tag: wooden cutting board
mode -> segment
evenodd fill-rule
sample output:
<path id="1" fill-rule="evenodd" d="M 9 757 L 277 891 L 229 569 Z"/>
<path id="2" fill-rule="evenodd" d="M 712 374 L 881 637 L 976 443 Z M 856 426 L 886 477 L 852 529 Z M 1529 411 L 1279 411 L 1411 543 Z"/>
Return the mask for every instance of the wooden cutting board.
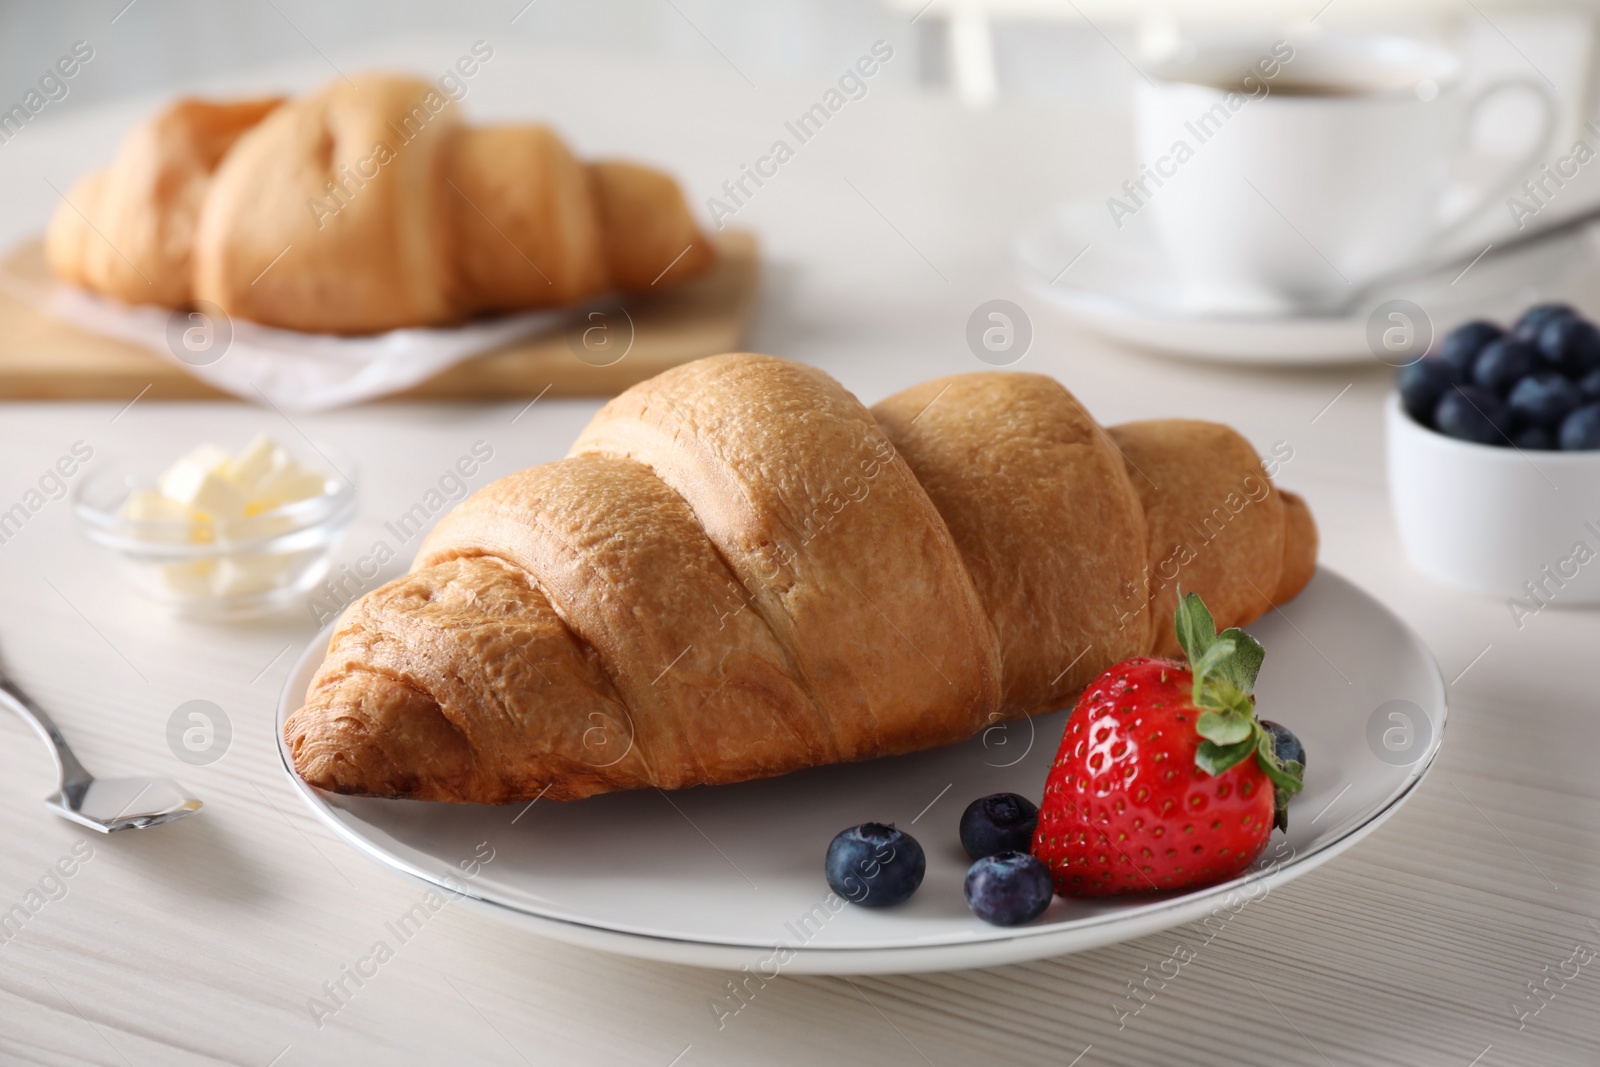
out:
<path id="1" fill-rule="evenodd" d="M 618 361 L 602 366 L 598 357 L 581 360 L 575 351 L 592 322 L 575 315 L 566 329 L 525 339 L 465 361 L 394 397 L 407 400 L 485 399 L 543 395 L 611 395 L 687 360 L 741 348 L 753 313 L 759 277 L 758 244 L 752 234 L 730 230 L 717 236 L 721 259 L 711 274 L 656 296 L 625 299 L 626 317 L 614 325 L 625 332 L 631 319 L 632 344 Z M 38 291 L 51 281 L 40 242 L 23 244 L 0 263 L 6 284 L 0 286 L 0 400 L 127 400 L 143 392 L 145 399 L 215 399 L 228 396 L 192 376 L 174 360 L 131 343 L 78 329 L 38 311 Z"/>

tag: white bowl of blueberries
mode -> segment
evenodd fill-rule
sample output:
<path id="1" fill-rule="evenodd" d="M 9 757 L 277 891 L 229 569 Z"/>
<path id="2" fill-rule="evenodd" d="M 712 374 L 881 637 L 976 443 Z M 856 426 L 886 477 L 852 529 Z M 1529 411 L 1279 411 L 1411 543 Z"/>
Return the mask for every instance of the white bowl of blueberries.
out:
<path id="1" fill-rule="evenodd" d="M 1403 544 L 1416 567 L 1437 580 L 1461 588 L 1504 597 L 1519 627 L 1545 606 L 1600 603 L 1600 329 L 1566 304 L 1541 304 L 1530 308 L 1508 329 L 1486 321 L 1471 321 L 1448 333 L 1434 352 L 1401 370 L 1387 412 L 1390 494 Z"/>

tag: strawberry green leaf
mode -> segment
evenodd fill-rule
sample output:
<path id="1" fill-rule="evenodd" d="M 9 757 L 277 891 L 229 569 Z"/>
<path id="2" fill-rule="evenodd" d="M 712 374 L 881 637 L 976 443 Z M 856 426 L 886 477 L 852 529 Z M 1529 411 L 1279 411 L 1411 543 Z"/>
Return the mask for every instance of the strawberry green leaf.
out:
<path id="1" fill-rule="evenodd" d="M 1181 598 L 1174 619 L 1175 631 L 1188 659 L 1194 679 L 1194 701 L 1198 706 L 1222 709 L 1249 705 L 1249 698 L 1264 659 L 1264 649 L 1256 640 L 1239 628 L 1233 627 L 1217 635 L 1213 617 L 1197 593 L 1189 593 Z"/>
<path id="2" fill-rule="evenodd" d="M 1214 776 L 1221 775 L 1248 757 L 1257 748 L 1255 738 L 1251 736 L 1235 744 L 1222 746 L 1208 740 L 1202 741 L 1197 749 L 1195 762 L 1201 769 Z"/>
<path id="3" fill-rule="evenodd" d="M 1257 762 L 1274 786 L 1274 827 L 1286 832 L 1288 827 L 1288 806 L 1292 796 L 1303 789 L 1303 766 L 1298 761 L 1278 759 L 1273 734 L 1257 725 L 1256 752 Z"/>
<path id="4" fill-rule="evenodd" d="M 1291 794 L 1287 791 L 1280 788 L 1274 788 L 1274 818 L 1273 822 L 1274 828 L 1286 833 L 1288 829 L 1288 807 Z"/>
<path id="5" fill-rule="evenodd" d="M 1218 643 L 1231 642 L 1235 648 L 1234 654 L 1225 668 L 1225 677 L 1240 690 L 1247 694 L 1252 691 L 1264 659 L 1264 650 L 1258 641 L 1237 627 L 1232 627 L 1222 632 Z"/>
<path id="6" fill-rule="evenodd" d="M 1210 680 L 1214 676 L 1222 674 L 1226 665 L 1235 652 L 1235 646 L 1232 641 L 1222 640 L 1215 640 L 1197 660 L 1191 660 L 1191 669 L 1197 687 Z"/>
<path id="7" fill-rule="evenodd" d="M 1257 729 L 1249 715 L 1240 714 L 1236 711 L 1204 711 L 1197 722 L 1197 730 L 1201 737 L 1220 746 L 1235 745 L 1252 737 Z"/>
<path id="8" fill-rule="evenodd" d="M 1253 699 L 1224 681 L 1213 680 L 1203 684 L 1196 683 L 1192 696 L 1193 702 L 1197 707 L 1226 714 L 1238 714 L 1247 721 L 1253 719 L 1254 708 Z"/>
<path id="9" fill-rule="evenodd" d="M 1284 761 L 1277 758 L 1273 738 L 1270 732 L 1257 726 L 1256 751 L 1258 763 L 1276 788 L 1285 790 L 1291 794 L 1297 793 L 1303 789 L 1303 766 L 1297 761 Z"/>
<path id="10" fill-rule="evenodd" d="M 1304 770 L 1301 764 L 1295 761 L 1280 761 L 1275 768 L 1264 766 L 1263 768 L 1276 787 L 1285 791 L 1290 795 L 1296 794 L 1304 789 L 1303 775 Z"/>
<path id="11" fill-rule="evenodd" d="M 1215 621 L 1198 594 L 1191 593 L 1181 597 L 1175 616 L 1175 631 L 1180 645 L 1191 665 L 1198 663 L 1216 640 Z"/>
<path id="12" fill-rule="evenodd" d="M 1253 755 L 1274 787 L 1275 825 L 1286 828 L 1288 799 L 1303 788 L 1303 767 L 1294 761 L 1279 761 L 1271 733 L 1259 726 L 1251 693 L 1264 661 L 1264 649 L 1254 638 L 1235 626 L 1217 635 L 1214 618 L 1197 593 L 1182 594 L 1174 618 L 1175 633 L 1186 655 L 1193 678 L 1192 701 L 1202 711 L 1195 728 L 1201 739 L 1195 758 L 1196 765 L 1216 777 Z"/>

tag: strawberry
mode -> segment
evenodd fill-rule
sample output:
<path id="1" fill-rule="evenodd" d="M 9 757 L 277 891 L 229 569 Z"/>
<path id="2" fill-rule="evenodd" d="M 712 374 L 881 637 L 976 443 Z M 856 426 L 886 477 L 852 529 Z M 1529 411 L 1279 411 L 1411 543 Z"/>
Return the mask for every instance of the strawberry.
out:
<path id="1" fill-rule="evenodd" d="M 1181 598 L 1176 614 L 1177 633 L 1188 663 L 1139 656 L 1112 667 L 1089 685 L 1074 707 L 1046 783 L 1032 852 L 1050 868 L 1057 892 L 1067 896 L 1090 897 L 1172 890 L 1224 881 L 1244 871 L 1263 851 L 1275 825 L 1286 829 L 1288 799 L 1302 788 L 1302 764 L 1277 758 L 1273 734 L 1256 720 L 1252 688 L 1265 655 L 1261 645 L 1236 627 L 1217 635 L 1213 619 L 1197 594 Z"/>

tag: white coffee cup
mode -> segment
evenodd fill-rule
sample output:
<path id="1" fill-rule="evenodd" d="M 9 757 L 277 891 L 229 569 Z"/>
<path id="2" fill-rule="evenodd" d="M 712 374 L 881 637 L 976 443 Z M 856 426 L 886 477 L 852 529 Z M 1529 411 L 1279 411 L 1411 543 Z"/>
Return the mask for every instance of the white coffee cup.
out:
<path id="1" fill-rule="evenodd" d="M 1330 33 L 1308 42 L 1187 46 L 1149 67 L 1150 81 L 1138 86 L 1136 106 L 1141 173 L 1122 190 L 1122 208 L 1107 204 L 1114 215 L 1146 212 L 1180 280 L 1188 310 L 1245 314 L 1307 313 L 1340 306 L 1364 284 L 1424 258 L 1529 176 L 1550 147 L 1557 107 L 1546 87 L 1531 79 L 1502 79 L 1469 94 L 1460 87 L 1460 64 L 1452 54 L 1423 40 L 1391 35 Z M 1543 121 L 1530 149 L 1446 217 L 1441 207 L 1454 167 L 1468 152 L 1472 117 L 1490 97 L 1512 91 L 1529 93 L 1539 102 Z"/>

